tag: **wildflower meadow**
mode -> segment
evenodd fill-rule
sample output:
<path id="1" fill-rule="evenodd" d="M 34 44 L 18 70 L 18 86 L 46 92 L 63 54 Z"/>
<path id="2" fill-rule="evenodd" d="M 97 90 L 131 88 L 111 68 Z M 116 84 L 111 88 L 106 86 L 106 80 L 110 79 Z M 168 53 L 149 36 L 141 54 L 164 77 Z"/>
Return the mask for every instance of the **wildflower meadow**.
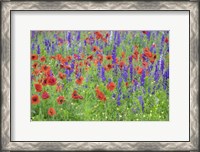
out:
<path id="1" fill-rule="evenodd" d="M 31 105 L 31 120 L 34 121 L 169 121 L 169 31 L 31 31 L 30 35 L 31 41 L 31 95 L 30 99 Z"/>

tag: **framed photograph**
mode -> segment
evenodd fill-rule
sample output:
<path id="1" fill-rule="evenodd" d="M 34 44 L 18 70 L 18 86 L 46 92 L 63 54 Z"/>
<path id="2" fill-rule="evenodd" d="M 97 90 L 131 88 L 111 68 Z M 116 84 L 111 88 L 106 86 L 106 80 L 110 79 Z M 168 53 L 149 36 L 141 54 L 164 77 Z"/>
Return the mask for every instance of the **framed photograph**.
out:
<path id="1" fill-rule="evenodd" d="M 1 150 L 13 151 L 30 150 L 40 151 L 45 150 L 61 151 L 66 150 L 111 150 L 127 150 L 136 151 L 140 150 L 167 151 L 199 151 L 199 146 L 199 16 L 199 1 L 183 1 L 171 2 L 157 1 L 153 2 L 121 1 L 104 1 L 100 2 L 90 1 L 54 1 L 50 2 L 44 1 L 2 1 L 1 6 L 1 96 Z"/>

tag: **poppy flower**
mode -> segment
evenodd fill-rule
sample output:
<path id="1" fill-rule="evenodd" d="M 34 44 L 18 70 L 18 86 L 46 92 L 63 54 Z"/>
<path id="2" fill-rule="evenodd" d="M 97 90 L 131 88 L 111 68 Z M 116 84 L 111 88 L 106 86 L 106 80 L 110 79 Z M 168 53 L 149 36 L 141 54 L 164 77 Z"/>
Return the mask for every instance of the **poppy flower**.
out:
<path id="1" fill-rule="evenodd" d="M 48 92 L 44 91 L 42 95 L 43 100 L 44 99 L 48 99 L 49 97 L 49 96 Z"/>
<path id="2" fill-rule="evenodd" d="M 56 79 L 55 77 L 51 76 L 47 78 L 47 84 L 51 86 L 55 85 L 57 80 Z"/>
<path id="3" fill-rule="evenodd" d="M 138 74 L 142 74 L 143 69 L 139 67 L 137 67 L 136 70 Z"/>
<path id="4" fill-rule="evenodd" d="M 103 38 L 103 34 L 102 36 L 101 32 L 98 31 L 94 33 L 96 36 L 97 41 L 98 39 L 102 39 Z"/>
<path id="5" fill-rule="evenodd" d="M 76 83 L 79 85 L 81 85 L 83 82 L 84 79 L 81 75 L 77 80 L 76 78 Z"/>
<path id="6" fill-rule="evenodd" d="M 106 38 L 107 38 L 111 35 L 109 33 L 106 33 Z"/>
<path id="7" fill-rule="evenodd" d="M 106 43 L 109 41 L 105 38 L 102 38 L 102 41 Z"/>
<path id="8" fill-rule="evenodd" d="M 115 83 L 113 82 L 109 82 L 111 83 L 107 84 L 107 88 L 108 90 L 113 91 L 116 87 Z"/>
<path id="9" fill-rule="evenodd" d="M 63 58 L 59 61 L 63 64 L 65 64 L 66 61 L 67 63 L 67 59 L 65 58 Z"/>
<path id="10" fill-rule="evenodd" d="M 148 62 L 144 62 L 146 61 L 142 62 L 142 64 L 146 69 L 148 65 Z"/>
<path id="11" fill-rule="evenodd" d="M 65 96 L 59 96 L 57 99 L 58 104 L 63 104 L 64 100 L 65 100 L 64 97 Z"/>
<path id="12" fill-rule="evenodd" d="M 139 52 L 136 50 L 138 49 L 136 49 L 133 54 L 132 57 L 137 61 L 138 60 L 138 56 Z"/>
<path id="13" fill-rule="evenodd" d="M 103 55 L 99 54 L 97 56 L 98 62 L 99 60 L 102 64 L 103 59 Z"/>
<path id="14" fill-rule="evenodd" d="M 65 67 L 67 70 L 71 70 L 71 66 L 70 65 L 66 65 Z"/>
<path id="15" fill-rule="evenodd" d="M 144 48 L 144 52 L 145 56 L 147 56 L 149 58 L 153 57 L 152 56 L 152 54 L 149 49 L 150 48 L 145 47 L 147 48 Z"/>
<path id="16" fill-rule="evenodd" d="M 82 67 L 83 66 L 83 62 L 79 62 L 79 66 Z"/>
<path id="17" fill-rule="evenodd" d="M 102 101 L 106 101 L 106 97 L 103 92 L 100 91 L 98 87 L 96 87 L 96 90 L 95 88 L 97 98 Z"/>
<path id="18" fill-rule="evenodd" d="M 37 92 L 41 92 L 42 90 L 42 85 L 40 84 L 34 84 L 35 88 Z"/>
<path id="19" fill-rule="evenodd" d="M 164 41 L 166 42 L 164 43 L 168 43 L 169 41 L 167 37 L 166 37 Z"/>
<path id="20" fill-rule="evenodd" d="M 106 58 L 107 60 L 111 60 L 112 58 L 112 56 L 111 55 L 107 55 Z"/>
<path id="21" fill-rule="evenodd" d="M 93 61 L 93 55 L 91 55 L 86 58 L 91 61 L 92 59 Z"/>
<path id="22" fill-rule="evenodd" d="M 91 51 L 95 52 L 99 50 L 100 49 L 96 46 L 93 46 L 93 50 Z"/>
<path id="23" fill-rule="evenodd" d="M 65 74 L 61 72 L 59 72 L 59 77 L 62 79 L 66 78 L 66 74 Z"/>
<path id="24" fill-rule="evenodd" d="M 48 115 L 50 116 L 54 116 L 56 113 L 55 109 L 51 107 L 48 109 Z"/>
<path id="25" fill-rule="evenodd" d="M 45 72 L 45 73 L 49 71 L 50 71 L 50 66 L 46 65 L 42 65 L 41 67 L 41 71 Z"/>
<path id="26" fill-rule="evenodd" d="M 36 76 L 40 74 L 39 73 L 42 71 L 40 70 L 36 69 L 31 73 Z"/>
<path id="27" fill-rule="evenodd" d="M 125 63 L 124 61 L 121 61 L 119 64 L 120 69 L 122 69 L 124 67 Z"/>
<path id="28" fill-rule="evenodd" d="M 56 59 L 60 61 L 62 59 L 62 55 L 61 54 L 57 54 L 56 57 Z"/>
<path id="29" fill-rule="evenodd" d="M 75 99 L 83 99 L 83 97 L 78 94 L 76 90 L 74 90 L 72 94 L 72 98 Z"/>
<path id="30" fill-rule="evenodd" d="M 46 60 L 46 59 L 43 55 L 40 59 L 41 62 L 45 62 Z"/>
<path id="31" fill-rule="evenodd" d="M 38 55 L 36 54 L 32 54 L 31 56 L 31 60 L 37 60 L 38 59 Z"/>
<path id="32" fill-rule="evenodd" d="M 156 54 L 155 54 L 151 57 L 150 62 L 153 64 L 155 62 L 156 58 Z"/>
<path id="33" fill-rule="evenodd" d="M 147 34 L 147 31 L 142 31 L 143 34 Z"/>
<path id="34" fill-rule="evenodd" d="M 37 103 L 41 103 L 40 102 L 38 95 L 32 95 L 31 99 L 31 103 L 34 105 L 39 104 Z"/>
<path id="35" fill-rule="evenodd" d="M 66 59 L 67 62 L 70 62 L 72 60 L 72 56 L 67 56 Z"/>
<path id="36" fill-rule="evenodd" d="M 36 62 L 31 66 L 35 69 L 36 69 L 38 65 L 38 63 Z"/>

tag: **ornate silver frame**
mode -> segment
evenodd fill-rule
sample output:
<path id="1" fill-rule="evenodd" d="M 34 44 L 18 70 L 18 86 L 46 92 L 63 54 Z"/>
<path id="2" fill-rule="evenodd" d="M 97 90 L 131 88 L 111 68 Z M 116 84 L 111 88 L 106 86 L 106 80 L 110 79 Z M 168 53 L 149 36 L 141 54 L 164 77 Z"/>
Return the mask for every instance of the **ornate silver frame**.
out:
<path id="1" fill-rule="evenodd" d="M 161 2 L 162 1 L 157 2 L 117 1 L 111 1 L 93 2 L 89 1 L 81 2 L 82 1 L 48 2 L 41 1 L 35 2 L 36 1 L 24 2 L 10 1 L 4 0 L 6 1 L 1 2 L 1 13 L 2 11 L 1 20 L 1 70 L 1 102 L 1 150 L 5 151 L 20 150 L 81 150 L 136 150 L 134 151 L 143 150 L 148 150 L 179 151 L 183 150 L 190 151 L 199 151 L 199 102 L 199 55 L 199 7 L 199 2 L 191 1 Z M 41 142 L 12 142 L 10 139 L 11 136 L 10 131 L 10 97 L 11 93 L 10 82 L 11 78 L 10 71 L 10 54 L 11 50 L 10 49 L 11 39 L 10 34 L 11 14 L 11 10 L 81 10 L 185 10 L 190 11 L 190 141 L 188 142 L 110 142 Z"/>

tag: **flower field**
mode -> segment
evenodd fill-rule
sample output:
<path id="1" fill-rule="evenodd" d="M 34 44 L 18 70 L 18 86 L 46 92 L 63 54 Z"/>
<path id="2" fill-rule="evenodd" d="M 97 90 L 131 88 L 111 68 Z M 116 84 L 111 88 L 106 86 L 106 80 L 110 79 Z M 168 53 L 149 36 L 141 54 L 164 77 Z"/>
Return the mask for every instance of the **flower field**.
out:
<path id="1" fill-rule="evenodd" d="M 31 31 L 31 110 L 31 120 L 34 121 L 168 121 L 169 119 L 169 31 Z"/>

